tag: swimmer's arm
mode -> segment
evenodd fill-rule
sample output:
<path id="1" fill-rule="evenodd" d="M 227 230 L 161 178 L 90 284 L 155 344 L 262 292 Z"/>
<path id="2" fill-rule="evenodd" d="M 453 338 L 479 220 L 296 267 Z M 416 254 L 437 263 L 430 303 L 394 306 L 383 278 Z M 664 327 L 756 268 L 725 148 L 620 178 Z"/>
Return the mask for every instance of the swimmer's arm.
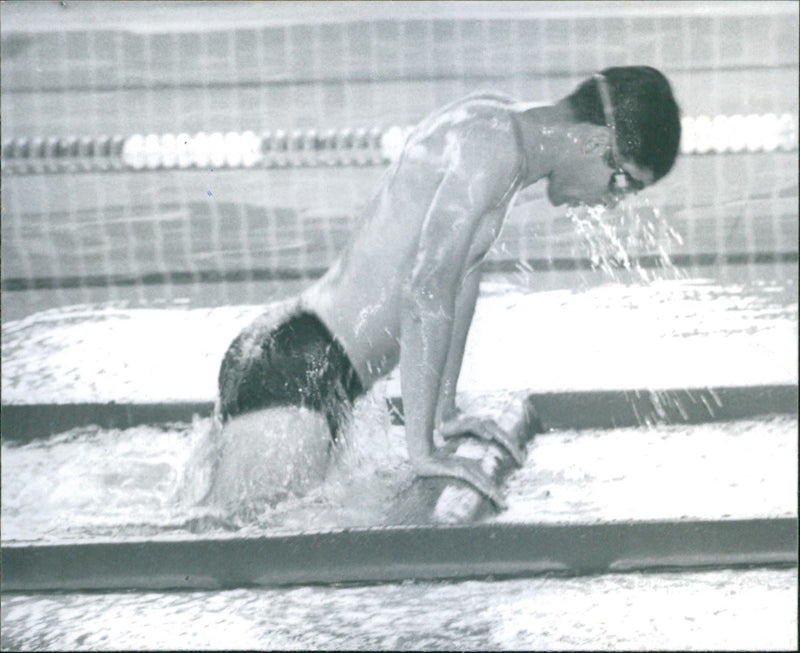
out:
<path id="1" fill-rule="evenodd" d="M 451 344 L 455 317 L 455 307 L 461 269 L 469 247 L 471 230 L 462 225 L 449 240 L 446 233 L 438 233 L 456 217 L 439 214 L 429 218 L 423 231 L 422 237 L 430 246 L 422 245 L 420 254 L 409 281 L 404 289 L 401 332 L 400 373 L 406 425 L 406 435 L 410 457 L 414 460 L 424 459 L 434 454 L 433 433 L 437 406 L 446 363 Z M 427 251 L 428 247 L 440 250 L 434 254 Z"/>
<path id="2" fill-rule="evenodd" d="M 455 400 L 458 380 L 463 361 L 466 342 L 473 317 L 480 284 L 481 274 L 480 265 L 475 265 L 469 271 L 463 281 L 457 295 L 455 306 L 454 320 L 450 344 L 441 382 L 435 423 L 440 424 L 454 417 L 457 412 Z"/>
<path id="3" fill-rule="evenodd" d="M 491 419 L 461 414 L 455 403 L 457 384 L 462 364 L 465 346 L 474 313 L 481 278 L 480 265 L 473 265 L 468 272 L 458 292 L 455 307 L 454 322 L 449 350 L 441 382 L 435 422 L 440 435 L 445 438 L 461 436 L 467 433 L 484 440 L 496 442 L 508 452 L 520 467 L 524 461 L 524 455 L 515 440 Z"/>
<path id="4" fill-rule="evenodd" d="M 405 416 L 407 446 L 411 462 L 418 475 L 457 478 L 465 481 L 498 506 L 504 506 L 499 488 L 483 471 L 477 462 L 444 454 L 435 447 L 433 438 L 436 410 L 448 355 L 453 341 L 457 297 L 469 248 L 480 218 L 472 212 L 474 205 L 460 206 L 457 200 L 440 205 L 436 201 L 429 212 L 421 235 L 420 252 L 409 282 L 404 289 L 400 361 L 401 382 Z M 444 181 L 436 198 L 454 197 Z"/>
<path id="5" fill-rule="evenodd" d="M 427 208 L 410 277 L 404 285 L 401 330 L 400 372 L 409 452 L 412 456 L 425 457 L 433 451 L 433 432 L 443 379 L 448 377 L 451 387 L 444 392 L 453 394 L 478 290 L 479 276 L 477 272 L 469 280 L 457 311 L 457 300 L 468 270 L 470 251 L 481 232 L 482 220 L 496 218 L 498 205 L 516 179 L 522 160 L 516 134 L 507 121 L 482 120 L 469 123 L 449 140 L 447 156 L 448 163 L 436 192 Z M 444 409 L 453 398 L 444 397 Z"/>
<path id="6" fill-rule="evenodd" d="M 456 304 L 459 291 L 468 269 L 470 250 L 486 233 L 480 229 L 484 219 L 496 216 L 501 203 L 517 180 L 522 158 L 515 132 L 501 119 L 462 125 L 448 142 L 446 156 L 448 163 L 438 187 L 425 213 L 411 273 L 403 285 L 401 329 L 400 370 L 406 427 L 407 445 L 412 464 L 419 475 L 455 477 L 467 482 L 498 505 L 503 504 L 499 490 L 474 461 L 446 455 L 436 449 L 433 438 L 437 405 L 456 326 Z M 464 343 L 460 343 L 457 358 L 462 356 Z M 467 331 L 465 327 L 458 335 L 465 340 Z M 471 310 L 475 303 L 467 302 Z"/>

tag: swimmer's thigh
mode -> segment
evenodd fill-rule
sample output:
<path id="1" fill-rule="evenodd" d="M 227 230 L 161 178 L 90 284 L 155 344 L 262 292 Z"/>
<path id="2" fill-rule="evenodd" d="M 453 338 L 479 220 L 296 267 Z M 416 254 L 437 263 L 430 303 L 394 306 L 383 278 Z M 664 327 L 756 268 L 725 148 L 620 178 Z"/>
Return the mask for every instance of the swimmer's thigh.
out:
<path id="1" fill-rule="evenodd" d="M 302 494 L 323 481 L 326 473 L 331 442 L 330 433 L 326 419 L 318 412 L 298 407 L 272 407 L 242 414 L 229 419 L 220 430 L 220 454 L 209 497 L 211 503 L 223 508 L 238 508 L 244 503 L 276 502 L 288 494 Z"/>

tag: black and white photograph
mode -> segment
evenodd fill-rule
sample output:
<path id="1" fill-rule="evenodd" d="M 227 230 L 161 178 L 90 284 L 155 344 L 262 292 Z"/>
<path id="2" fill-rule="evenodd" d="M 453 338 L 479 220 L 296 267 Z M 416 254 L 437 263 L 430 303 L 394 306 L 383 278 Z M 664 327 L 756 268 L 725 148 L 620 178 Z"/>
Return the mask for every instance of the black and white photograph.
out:
<path id="1" fill-rule="evenodd" d="M 0 647 L 3 651 L 236 650 L 798 650 L 798 124 L 800 76 L 800 5 L 797 1 L 249 0 L 0 0 L 2 403 L 0 415 Z"/>

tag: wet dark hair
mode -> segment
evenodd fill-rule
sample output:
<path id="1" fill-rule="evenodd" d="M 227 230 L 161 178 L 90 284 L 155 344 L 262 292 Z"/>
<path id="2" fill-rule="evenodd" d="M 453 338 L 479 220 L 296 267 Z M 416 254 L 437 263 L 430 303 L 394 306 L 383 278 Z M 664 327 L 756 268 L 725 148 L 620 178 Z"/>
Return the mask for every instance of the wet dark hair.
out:
<path id="1" fill-rule="evenodd" d="M 622 156 L 631 159 L 639 166 L 652 170 L 655 181 L 665 176 L 672 168 L 678 152 L 681 134 L 680 111 L 666 77 L 655 68 L 644 66 L 608 68 L 600 72 L 607 80 L 616 124 L 617 146 Z M 596 79 L 590 78 L 582 83 L 574 92 L 565 98 L 577 121 L 605 125 L 606 121 Z"/>

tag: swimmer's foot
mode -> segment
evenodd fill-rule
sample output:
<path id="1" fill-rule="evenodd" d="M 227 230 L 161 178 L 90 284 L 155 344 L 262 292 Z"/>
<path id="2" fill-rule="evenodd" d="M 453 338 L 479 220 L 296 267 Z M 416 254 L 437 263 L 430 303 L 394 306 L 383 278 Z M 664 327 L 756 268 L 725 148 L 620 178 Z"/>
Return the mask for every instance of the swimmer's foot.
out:
<path id="1" fill-rule="evenodd" d="M 484 441 L 497 443 L 509 453 L 518 467 L 522 466 L 524 462 L 524 454 L 515 440 L 507 433 L 497 425 L 495 421 L 489 418 L 484 418 L 473 416 L 459 415 L 444 422 L 439 428 L 439 433 L 443 438 L 448 439 L 467 435 L 471 435 Z"/>
<path id="2" fill-rule="evenodd" d="M 464 481 L 486 498 L 490 500 L 498 510 L 505 510 L 507 506 L 503 498 L 499 487 L 480 467 L 478 461 L 458 457 L 435 454 L 434 455 L 414 462 L 415 473 L 421 477 L 435 477 L 454 478 Z"/>

